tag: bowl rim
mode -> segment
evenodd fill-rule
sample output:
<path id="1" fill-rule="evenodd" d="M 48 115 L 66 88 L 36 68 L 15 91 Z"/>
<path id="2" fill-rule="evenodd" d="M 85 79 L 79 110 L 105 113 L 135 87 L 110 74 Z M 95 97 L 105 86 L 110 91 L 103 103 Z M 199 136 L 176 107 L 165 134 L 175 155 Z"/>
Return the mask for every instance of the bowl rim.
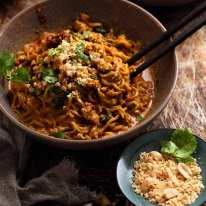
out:
<path id="1" fill-rule="evenodd" d="M 175 49 L 171 51 L 173 57 L 174 71 L 174 78 L 170 91 L 164 100 L 161 104 L 153 113 L 153 114 L 141 122 L 136 126 L 128 129 L 127 131 L 107 137 L 98 139 L 86 140 L 64 139 L 57 138 L 39 132 L 27 126 L 21 122 L 13 115 L 6 111 L 6 110 L 0 101 L 0 109 L 9 119 L 10 120 L 22 130 L 40 140 L 48 142 L 59 143 L 64 143 L 66 147 L 66 145 L 85 145 L 85 147 L 88 145 L 94 145 L 98 143 L 106 143 L 108 142 L 117 140 L 122 141 L 126 139 L 129 139 L 128 136 L 134 136 L 134 134 L 138 129 L 143 128 L 150 123 L 153 119 L 157 117 L 160 113 L 166 106 L 174 90 L 177 81 L 178 75 L 178 69 L 177 56 L 175 50 Z M 37 2 L 19 12 L 4 25 L 0 33 L 0 38 L 12 24 L 13 22 L 25 13 L 36 8 L 37 7 L 50 1 L 52 0 L 42 0 L 39 2 Z M 140 6 L 134 3 L 127 0 L 119 0 L 117 1 L 122 2 L 140 11 L 153 20 L 156 25 L 165 33 L 166 29 L 160 21 L 154 16 L 149 12 Z"/>
<path id="2" fill-rule="evenodd" d="M 180 2 L 175 1 L 175 4 L 173 1 L 169 2 L 157 1 L 159 2 L 148 2 L 148 0 L 145 3 L 145 0 L 138 0 L 139 4 L 140 2 L 142 6 L 143 5 L 155 7 L 159 7 L 168 8 L 166 7 L 170 8 L 170 7 L 172 8 L 180 6 L 186 6 L 186 5 L 194 3 L 194 2 L 198 0 L 196 0 L 178 1 Z"/>

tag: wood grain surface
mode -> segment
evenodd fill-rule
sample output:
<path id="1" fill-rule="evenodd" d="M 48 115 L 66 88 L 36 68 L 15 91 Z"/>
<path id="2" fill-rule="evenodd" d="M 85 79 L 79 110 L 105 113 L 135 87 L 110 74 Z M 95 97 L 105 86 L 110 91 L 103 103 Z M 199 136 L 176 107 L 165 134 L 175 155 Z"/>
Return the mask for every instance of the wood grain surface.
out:
<path id="1" fill-rule="evenodd" d="M 184 127 L 191 127 L 194 133 L 206 140 L 206 57 L 206 28 L 203 28 L 196 33 L 177 48 L 177 54 L 179 66 L 179 75 L 176 87 L 172 97 L 168 105 L 161 114 L 148 128 L 148 130 L 167 127 L 175 128 Z M 120 192 L 116 183 L 115 173 L 117 160 L 121 151 L 124 146 L 119 146 L 111 151 L 107 150 L 96 156 L 95 152 L 88 152 L 82 156 L 82 153 L 73 153 L 52 148 L 34 141 L 29 154 L 28 153 L 29 162 L 24 172 L 25 173 L 23 182 L 25 182 L 32 177 L 37 176 L 45 170 L 55 164 L 66 155 L 75 160 L 80 170 L 80 178 L 82 183 L 88 185 L 91 189 L 104 194 L 104 198 L 109 198 L 109 203 L 117 205 L 129 205 L 129 204 Z M 199 3 L 197 2 L 187 6 L 175 8 L 146 8 L 161 20 L 166 27 L 172 26 L 177 20 L 185 15 Z M 21 10 L 26 7 L 37 1 L 38 0 L 8 0 L 4 1 L 0 0 L 0 28 L 13 16 Z"/>

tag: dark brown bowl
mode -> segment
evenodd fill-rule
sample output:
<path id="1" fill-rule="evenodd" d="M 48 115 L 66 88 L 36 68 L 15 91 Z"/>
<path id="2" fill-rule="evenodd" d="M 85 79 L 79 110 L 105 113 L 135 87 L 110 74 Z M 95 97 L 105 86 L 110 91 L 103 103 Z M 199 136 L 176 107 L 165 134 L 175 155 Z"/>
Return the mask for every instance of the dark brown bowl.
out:
<path id="1" fill-rule="evenodd" d="M 95 0 L 46 0 L 31 7 L 23 11 L 13 18 L 3 30 L 0 36 L 0 51 L 9 51 L 14 52 L 25 44 L 37 36 L 36 31 L 51 30 L 56 30 L 66 26 L 73 22 L 80 12 L 85 12 L 92 16 L 93 19 L 102 22 L 108 26 L 113 28 L 118 32 L 123 31 L 131 38 L 135 40 L 139 39 L 146 43 L 152 40 L 157 35 L 166 30 L 159 21 L 149 13 L 140 7 L 125 0 L 103 0 L 99 1 Z M 154 102 L 148 115 L 140 124 L 135 127 L 130 129 L 126 132 L 112 136 L 113 137 L 94 140 L 73 140 L 59 139 L 49 136 L 41 134 L 34 130 L 27 127 L 19 121 L 11 110 L 6 94 L 6 87 L 3 81 L 1 81 L 0 106 L 3 113 L 14 123 L 31 136 L 37 139 L 57 147 L 67 148 L 76 150 L 83 149 L 100 148 L 122 142 L 135 137 L 146 126 L 161 112 L 168 102 L 175 85 L 178 73 L 177 68 L 175 52 L 172 51 L 158 62 L 155 69 L 156 82 L 155 80 L 156 92 Z M 45 29 L 38 17 L 42 15 L 42 13 L 48 25 Z M 42 8 L 42 12 L 41 15 L 37 12 L 37 8 Z"/>

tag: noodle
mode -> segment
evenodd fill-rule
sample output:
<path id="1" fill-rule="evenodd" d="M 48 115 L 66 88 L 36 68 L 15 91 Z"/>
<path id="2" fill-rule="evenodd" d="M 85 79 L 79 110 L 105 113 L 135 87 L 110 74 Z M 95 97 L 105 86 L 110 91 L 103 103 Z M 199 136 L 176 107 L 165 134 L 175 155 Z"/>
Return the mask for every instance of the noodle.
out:
<path id="1" fill-rule="evenodd" d="M 124 34 L 116 36 L 111 29 L 107 33 L 100 22 L 91 22 L 89 16 L 85 14 L 81 14 L 71 28 L 58 32 L 45 32 L 35 41 L 25 45 L 21 51 L 17 52 L 14 71 L 23 67 L 29 71 L 30 81 L 26 83 L 11 81 L 11 88 L 9 94 L 11 101 L 11 107 L 21 121 L 30 127 L 42 133 L 57 137 L 60 136 L 66 139 L 83 139 L 85 140 L 96 139 L 122 132 L 134 126 L 140 122 L 138 116 L 145 116 L 149 109 L 154 93 L 154 87 L 152 81 L 147 81 L 140 75 L 131 81 L 129 74 L 135 67 L 143 61 L 142 59 L 134 65 L 129 67 L 125 62 L 132 54 L 140 49 L 140 44 L 128 39 Z M 64 135 L 54 135 L 60 133 Z"/>

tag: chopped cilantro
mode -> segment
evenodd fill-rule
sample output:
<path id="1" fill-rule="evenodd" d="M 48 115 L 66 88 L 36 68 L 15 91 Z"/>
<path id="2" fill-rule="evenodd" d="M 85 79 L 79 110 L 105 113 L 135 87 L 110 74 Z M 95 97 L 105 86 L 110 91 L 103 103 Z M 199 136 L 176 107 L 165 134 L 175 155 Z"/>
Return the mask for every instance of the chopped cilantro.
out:
<path id="1" fill-rule="evenodd" d="M 6 52 L 2 52 L 1 54 L 0 52 L 0 75 L 4 75 L 2 76 L 6 77 L 11 75 L 11 71 L 14 66 L 15 62 L 15 58 L 14 54 Z"/>
<path id="2" fill-rule="evenodd" d="M 75 51 L 77 58 L 81 60 L 86 62 L 90 60 L 89 56 L 85 54 L 84 53 L 85 46 L 84 42 L 80 42 L 82 43 L 78 44 L 75 50 Z"/>
<path id="3" fill-rule="evenodd" d="M 11 80 L 12 78 L 12 71 L 9 71 L 9 69 L 6 73 L 6 75 L 4 76 L 7 80 Z"/>
<path id="4" fill-rule="evenodd" d="M 172 156 L 175 157 L 178 162 L 191 162 L 193 159 L 191 155 L 194 153 L 197 147 L 197 142 L 195 138 L 189 129 L 176 129 L 172 134 L 170 140 L 171 141 L 166 141 L 162 143 L 161 151 L 164 153 Z"/>
<path id="5" fill-rule="evenodd" d="M 58 52 L 57 51 L 56 49 L 51 49 L 48 51 L 48 55 L 51 56 L 56 56 Z"/>
<path id="6" fill-rule="evenodd" d="M 58 132 L 52 133 L 52 137 L 53 136 L 57 138 L 63 139 L 64 137 L 64 132 L 60 132 L 62 131 Z"/>
<path id="7" fill-rule="evenodd" d="M 52 84 L 53 82 L 54 84 L 57 80 L 57 77 L 53 76 L 45 76 L 44 81 L 45 81 Z"/>
<path id="8" fill-rule="evenodd" d="M 15 58 L 14 54 L 6 52 L 2 52 L 1 54 L 0 52 L 0 75 L 2 75 L 8 80 L 10 80 L 21 83 L 22 82 L 26 82 L 26 83 L 30 81 L 30 77 L 28 69 L 23 67 L 19 68 L 15 71 L 12 71 L 13 68 L 15 64 Z"/>
<path id="9" fill-rule="evenodd" d="M 104 35 L 107 33 L 107 30 L 102 26 L 98 27 L 97 27 L 94 29 L 95 31 Z"/>
<path id="10" fill-rule="evenodd" d="M 144 120 L 144 116 L 142 115 L 138 115 L 137 117 L 136 115 L 136 120 L 139 121 L 143 121 Z"/>
<path id="11" fill-rule="evenodd" d="M 17 82 L 22 83 L 22 82 L 27 83 L 30 81 L 30 77 L 29 72 L 27 68 L 21 67 L 22 68 L 18 68 L 14 73 L 11 73 L 10 77 L 9 75 L 10 80 Z"/>
<path id="12" fill-rule="evenodd" d="M 59 47 L 50 49 L 49 48 L 48 55 L 52 57 L 57 55 L 63 52 L 64 52 L 64 48 L 62 47 Z"/>
<path id="13" fill-rule="evenodd" d="M 52 84 L 52 83 L 56 83 L 57 82 L 57 78 L 54 72 L 54 70 L 50 69 L 49 69 L 42 67 L 41 70 L 41 78 L 46 82 Z"/>

